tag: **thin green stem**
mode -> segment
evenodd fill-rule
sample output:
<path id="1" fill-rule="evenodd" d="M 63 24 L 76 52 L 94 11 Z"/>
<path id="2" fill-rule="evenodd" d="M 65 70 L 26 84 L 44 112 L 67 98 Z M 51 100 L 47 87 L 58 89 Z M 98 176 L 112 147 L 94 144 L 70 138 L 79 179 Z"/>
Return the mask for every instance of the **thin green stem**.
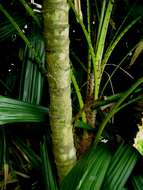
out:
<path id="1" fill-rule="evenodd" d="M 129 95 L 131 95 L 136 88 L 143 83 L 143 77 L 139 79 L 135 82 L 136 83 L 132 85 L 131 88 L 124 93 L 119 100 L 114 106 L 108 114 L 106 118 L 104 120 L 100 126 L 96 136 L 95 142 L 96 146 L 99 141 L 103 131 L 107 124 L 110 120 L 115 114 L 118 110 L 121 105 Z"/>
<path id="2" fill-rule="evenodd" d="M 109 83 L 111 88 L 112 94 L 115 94 L 113 84 L 109 73 L 105 71 L 103 72 L 107 75 Z"/>
<path id="3" fill-rule="evenodd" d="M 75 9 L 74 5 L 71 0 L 68 1 L 70 6 L 75 14 L 76 17 L 82 29 L 86 39 L 89 49 L 93 63 L 95 63 L 95 59 L 96 61 L 95 56 L 94 49 L 92 45 L 91 38 L 87 30 L 86 29 L 84 24 L 82 20 L 77 13 Z"/>
<path id="4" fill-rule="evenodd" d="M 87 21 L 88 33 L 91 39 L 91 24 L 90 9 L 90 5 L 89 0 L 87 0 Z M 88 50 L 88 65 L 87 69 L 88 67 L 87 72 L 87 81 L 89 81 L 89 79 L 91 71 L 91 57 L 90 50 Z"/>
<path id="5" fill-rule="evenodd" d="M 143 100 L 143 97 L 141 96 L 138 97 L 128 101 L 129 102 L 125 103 L 119 107 L 116 111 L 116 113 L 123 109 L 125 107 L 133 103 L 138 101 Z"/>
<path id="6" fill-rule="evenodd" d="M 13 18 L 11 16 L 4 8 L 0 3 L 0 10 L 8 19 L 11 23 L 18 33 L 18 34 L 22 39 L 28 47 L 30 50 L 31 48 L 31 50 L 34 55 L 35 60 L 38 67 L 42 74 L 46 75 L 47 72 L 46 69 L 44 69 L 41 65 L 41 61 L 37 54 L 37 53 L 32 45 L 24 33 L 20 28 Z"/>
<path id="7" fill-rule="evenodd" d="M 79 104 L 81 110 L 84 106 L 83 99 L 82 98 L 78 84 L 74 75 L 72 71 L 71 73 L 71 79 L 75 89 Z M 84 111 L 82 114 L 82 118 L 83 122 L 86 122 L 86 115 Z"/>
<path id="8" fill-rule="evenodd" d="M 90 9 L 90 5 L 89 0 L 87 0 L 87 17 L 88 31 L 88 32 L 91 37 L 91 22 Z"/>
<path id="9" fill-rule="evenodd" d="M 97 0 L 95 0 L 95 5 L 96 13 L 98 21 L 100 20 L 99 11 L 98 7 Z"/>
<path id="10" fill-rule="evenodd" d="M 94 69 L 95 85 L 94 100 L 98 99 L 100 83 L 101 79 L 101 64 L 103 53 L 103 52 L 105 45 L 105 40 L 107 32 L 109 22 L 113 6 L 113 4 L 112 0 L 109 0 L 106 10 L 106 11 L 103 22 L 101 30 L 100 35 L 98 42 L 97 46 L 96 44 L 97 50 L 96 48 L 96 53 L 95 57 L 96 57 L 94 64 L 93 62 Z"/>
<path id="11" fill-rule="evenodd" d="M 121 64 L 125 61 L 132 51 L 135 51 L 133 50 L 137 47 L 136 46 L 132 48 L 126 55 L 119 63 L 115 68 L 112 73 L 111 72 L 110 78 L 112 78 L 116 72 L 121 66 Z M 102 90 L 101 95 L 102 96 L 103 95 L 104 91 L 106 88 L 109 81 L 110 80 L 107 80 Z M 107 63 L 106 64 L 107 66 Z"/>
<path id="12" fill-rule="evenodd" d="M 102 5 L 101 13 L 99 23 L 98 32 L 96 42 L 96 46 L 95 51 L 97 49 L 99 41 L 99 39 L 101 32 L 102 27 L 104 19 L 106 8 L 105 10 L 106 6 L 106 2 L 107 1 L 103 0 Z"/>
<path id="13" fill-rule="evenodd" d="M 77 13 L 81 20 L 83 20 L 83 17 L 81 7 L 81 0 L 74 0 L 74 6 Z M 78 23 L 78 20 L 77 21 Z"/>
<path id="14" fill-rule="evenodd" d="M 104 57 L 102 61 L 102 74 L 104 70 L 107 62 L 111 54 L 116 46 L 123 36 L 127 33 L 130 28 L 138 22 L 141 18 L 141 16 L 139 16 L 139 17 L 135 19 L 126 27 L 125 28 L 117 37 L 114 41 L 115 42 L 110 43 L 109 47 L 107 49 L 105 55 L 104 53 Z"/>
<path id="15" fill-rule="evenodd" d="M 73 121 L 76 121 L 86 109 L 96 110 L 100 108 L 101 109 L 103 108 L 101 107 L 107 106 L 113 104 L 115 104 L 118 100 L 119 102 L 119 99 L 123 96 L 125 92 L 121 92 L 121 93 L 116 94 L 106 97 L 106 99 L 102 100 L 97 100 L 90 104 L 89 105 L 85 104 L 84 105 L 83 109 L 81 109 L 73 119 Z M 142 91 L 142 88 L 140 88 L 134 91 L 134 95 L 138 95 L 136 94 Z M 132 101 L 131 99 L 130 101 Z"/>
<path id="16" fill-rule="evenodd" d="M 93 64 L 94 72 L 95 85 L 94 98 L 95 100 L 98 99 L 99 90 L 100 78 L 101 74 L 100 73 L 100 65 L 103 52 L 105 40 L 106 35 L 108 26 L 111 13 L 113 5 L 112 1 L 110 0 L 109 1 L 108 3 L 106 12 L 101 33 L 97 50 L 96 55 L 95 55 L 93 46 L 92 45 L 91 38 L 88 32 L 85 27 L 84 23 L 83 22 L 80 18 L 78 14 L 77 14 L 74 6 L 71 0 L 69 0 L 69 3 L 76 16 L 77 20 L 78 20 L 80 25 L 81 25 L 83 31 L 90 51 Z"/>
<path id="17" fill-rule="evenodd" d="M 41 27 L 41 25 L 37 16 L 35 15 L 33 10 L 28 4 L 25 0 L 19 0 L 20 2 L 25 8 L 28 13 L 34 20 L 39 27 Z"/>

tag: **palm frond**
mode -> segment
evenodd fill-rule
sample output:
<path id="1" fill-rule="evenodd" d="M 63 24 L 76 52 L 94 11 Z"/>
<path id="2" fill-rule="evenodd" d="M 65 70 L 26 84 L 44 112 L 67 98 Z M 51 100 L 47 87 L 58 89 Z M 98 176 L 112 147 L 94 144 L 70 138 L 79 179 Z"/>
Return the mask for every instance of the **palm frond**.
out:
<path id="1" fill-rule="evenodd" d="M 71 190 L 90 190 L 97 189 L 95 190 L 106 189 L 113 190 L 117 189 L 121 189 L 125 188 L 125 186 L 129 177 L 133 172 L 133 168 L 134 168 L 139 158 L 140 157 L 138 152 L 132 147 L 126 144 L 121 144 L 117 149 L 115 152 L 109 148 L 108 144 L 100 143 L 95 147 L 93 146 L 89 152 L 82 157 L 80 159 L 77 163 L 69 173 L 63 180 L 60 187 L 60 190 L 67 190 L 69 186 Z"/>
<path id="2" fill-rule="evenodd" d="M 34 48 L 30 42 L 28 38 L 24 32 L 20 27 L 16 21 L 14 19 L 4 7 L 0 4 L 0 11 L 2 12 L 12 25 L 14 27 L 18 34 L 24 42 L 32 52 L 34 55 L 35 63 L 37 64 L 38 68 L 41 72 L 42 74 L 46 74 L 47 72 L 41 65 L 41 61 L 37 54 L 36 50 Z"/>
<path id="3" fill-rule="evenodd" d="M 14 28 L 12 24 L 9 20 L 5 19 L 4 18 L 0 24 L 0 41 L 3 41 L 10 37 L 12 37 L 12 35 L 17 34 L 18 34 L 16 28 Z M 27 22 L 25 18 L 21 18 L 20 16 L 16 15 L 16 16 L 14 15 L 13 17 L 15 21 L 18 25 L 20 27 L 24 29 L 24 26 L 26 26 Z"/>
<path id="4" fill-rule="evenodd" d="M 99 144 L 96 148 L 94 147 L 84 155 L 80 159 L 69 173 L 63 180 L 60 187 L 60 190 L 64 190 L 68 189 L 69 186 L 71 190 L 80 189 L 80 190 L 83 188 L 87 190 L 90 189 L 91 185 L 93 188 L 94 184 L 99 190 L 99 186 L 100 187 L 104 177 L 106 171 L 109 163 L 111 159 L 111 153 L 105 144 Z M 97 178 L 97 180 L 95 183 L 96 178 L 95 176 L 99 177 L 96 172 L 99 172 L 100 168 L 102 164 L 106 167 L 103 170 L 102 176 L 99 176 L 102 178 Z M 85 184 L 88 186 L 87 188 L 85 185 Z M 98 186 L 98 187 L 96 186 L 97 184 Z M 89 187 L 88 185 L 89 182 Z M 106 156 L 106 160 L 105 158 Z"/>
<path id="5" fill-rule="evenodd" d="M 32 51 L 26 46 L 25 50 L 24 51 L 23 56 L 20 57 L 21 60 L 23 60 L 22 67 L 21 81 L 20 90 L 20 99 L 27 102 L 34 104 L 39 104 L 41 100 L 42 96 L 43 88 L 44 76 L 40 73 L 38 68 L 35 62 L 34 56 Z M 35 32 L 33 36 L 32 34 L 30 41 L 36 52 L 41 61 L 42 66 L 44 67 L 45 62 L 45 58 L 44 43 L 42 38 L 41 35 L 40 35 Z"/>
<path id="6" fill-rule="evenodd" d="M 120 146 L 112 158 L 109 169 L 108 170 L 106 174 L 103 186 L 103 190 L 105 188 L 114 190 L 117 189 L 122 189 L 126 183 L 139 157 L 139 155 L 137 151 L 132 147 L 128 145 L 122 144 Z"/>
<path id="7" fill-rule="evenodd" d="M 47 117 L 48 109 L 44 107 L 40 106 L 38 106 L 30 104 L 20 101 L 8 98 L 1 96 L 0 97 L 0 125 L 1 125 L 9 123 L 26 122 L 45 122 Z"/>
<path id="8" fill-rule="evenodd" d="M 142 190 L 143 184 L 143 175 L 139 174 L 141 175 L 132 176 L 131 181 L 132 185 L 134 189 L 135 190 Z"/>
<path id="9" fill-rule="evenodd" d="M 51 166 L 51 162 L 49 156 L 47 144 L 47 140 L 46 137 L 43 137 L 43 142 L 41 142 L 40 147 L 41 156 L 42 164 L 42 168 L 43 180 L 45 187 L 45 189 L 49 189 L 56 190 L 58 189 L 54 174 L 53 173 Z"/>

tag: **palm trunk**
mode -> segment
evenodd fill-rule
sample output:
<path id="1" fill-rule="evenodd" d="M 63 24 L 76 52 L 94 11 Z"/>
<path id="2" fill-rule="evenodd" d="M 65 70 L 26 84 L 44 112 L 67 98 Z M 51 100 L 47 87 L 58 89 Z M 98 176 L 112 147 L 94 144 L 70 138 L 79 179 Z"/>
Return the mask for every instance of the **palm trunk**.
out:
<path id="1" fill-rule="evenodd" d="M 76 152 L 74 147 L 72 127 L 71 123 L 72 117 L 71 94 L 71 89 L 70 85 L 71 81 L 70 73 L 69 54 L 69 36 L 68 13 L 68 5 L 66 0 L 43 0 L 43 7 L 44 29 L 44 34 L 46 49 L 46 60 L 48 67 L 48 76 L 50 99 L 50 122 L 52 133 L 53 150 L 57 167 L 58 174 L 60 178 L 63 178 L 73 166 L 76 160 Z"/>

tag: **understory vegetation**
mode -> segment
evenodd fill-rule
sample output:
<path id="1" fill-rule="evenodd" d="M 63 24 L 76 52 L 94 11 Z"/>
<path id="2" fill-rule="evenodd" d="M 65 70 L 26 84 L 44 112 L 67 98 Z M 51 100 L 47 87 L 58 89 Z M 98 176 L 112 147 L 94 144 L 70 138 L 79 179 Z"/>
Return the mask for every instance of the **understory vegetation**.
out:
<path id="1" fill-rule="evenodd" d="M 143 122 L 143 78 L 142 74 L 143 62 L 143 5 L 142 1 L 124 0 L 105 0 L 101 1 L 83 0 L 39 0 L 35 1 L 15 0 L 0 1 L 0 49 L 1 55 L 0 68 L 0 190 L 36 190 L 40 189 L 51 190 L 124 190 L 129 189 L 142 190 L 143 184 L 143 134 L 142 130 Z"/>

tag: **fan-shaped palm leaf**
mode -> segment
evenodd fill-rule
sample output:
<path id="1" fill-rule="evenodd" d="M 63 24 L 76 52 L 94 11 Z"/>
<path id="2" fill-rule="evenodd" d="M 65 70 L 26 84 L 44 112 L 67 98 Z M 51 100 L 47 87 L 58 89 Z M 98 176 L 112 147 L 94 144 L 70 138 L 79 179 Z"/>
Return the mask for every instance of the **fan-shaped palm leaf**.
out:
<path id="1" fill-rule="evenodd" d="M 0 97 L 0 125 L 1 125 L 9 123 L 24 122 L 45 122 L 47 117 L 48 109 L 44 107 L 40 106 L 38 106 L 30 104 L 20 101 L 8 98 L 1 96 Z"/>
<path id="2" fill-rule="evenodd" d="M 121 189 L 125 188 L 125 185 L 131 174 L 135 165 L 139 158 L 139 154 L 134 148 L 130 146 L 125 144 L 121 144 L 114 154 L 114 152 L 110 150 L 109 146 L 106 144 L 101 144 L 103 143 L 99 144 L 95 147 L 93 146 L 91 150 L 85 155 L 81 158 L 70 172 L 63 180 L 60 187 L 60 190 L 67 190 L 70 185 L 70 190 L 84 190 L 82 189 L 90 190 L 94 190 L 109 189 L 107 190 Z"/>

